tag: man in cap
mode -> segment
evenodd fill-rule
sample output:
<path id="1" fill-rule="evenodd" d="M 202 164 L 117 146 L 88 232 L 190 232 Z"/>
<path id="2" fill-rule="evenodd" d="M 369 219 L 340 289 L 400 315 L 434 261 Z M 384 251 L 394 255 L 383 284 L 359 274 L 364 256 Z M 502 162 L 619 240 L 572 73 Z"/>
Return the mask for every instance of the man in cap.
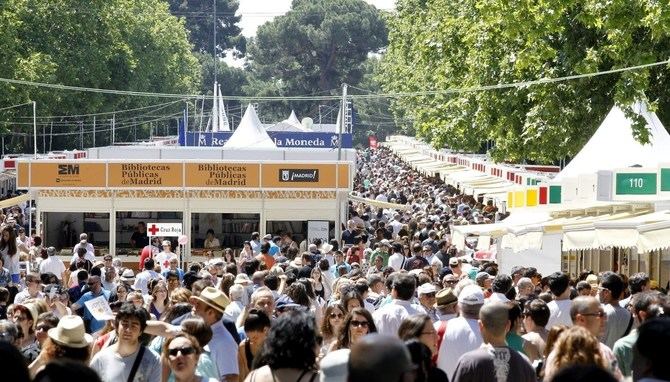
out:
<path id="1" fill-rule="evenodd" d="M 438 351 L 437 366 L 445 372 L 450 377 L 453 375 L 456 368 L 458 359 L 464 354 L 470 351 L 477 349 L 483 342 L 479 325 L 479 312 L 484 304 L 484 296 L 481 288 L 475 285 L 468 285 L 462 289 L 458 297 L 458 305 L 460 316 L 451 320 L 447 321 L 447 327 Z"/>
<path id="2" fill-rule="evenodd" d="M 171 240 L 164 240 L 162 243 L 163 250 L 157 254 L 154 258 L 154 262 L 161 267 L 161 271 L 169 269 L 169 264 L 171 259 L 178 259 L 177 255 L 171 251 L 172 245 Z"/>
<path id="3" fill-rule="evenodd" d="M 57 278 L 61 281 L 63 280 L 63 276 L 66 269 L 62 260 L 60 260 L 57 256 L 55 247 L 48 247 L 47 252 L 48 258 L 44 260 L 40 263 L 39 270 L 40 274 L 51 273 L 55 274 Z"/>
<path id="4" fill-rule="evenodd" d="M 224 293 L 217 289 L 212 287 L 208 287 L 203 289 L 199 296 L 191 296 L 190 301 L 193 306 L 192 313 L 203 318 L 204 322 L 212 329 L 212 338 L 209 344 L 211 357 L 217 367 L 221 381 L 237 381 L 239 370 L 237 361 L 238 355 L 238 345 L 234 338 L 224 325 L 222 320 L 226 307 L 230 304 L 230 300 L 226 297 Z"/>
<path id="5" fill-rule="evenodd" d="M 417 287 L 418 297 L 421 307 L 425 310 L 427 315 L 431 318 L 433 322 L 437 322 L 439 319 L 435 306 L 436 300 L 436 294 L 437 290 L 434 284 L 430 283 L 425 283 Z"/>
<path id="6" fill-rule="evenodd" d="M 373 333 L 365 336 L 352 346 L 348 364 L 348 382 L 355 382 L 363 381 L 368 382 L 385 382 L 394 381 L 404 382 L 414 381 L 415 377 L 414 372 L 414 366 L 412 363 L 409 352 L 403 342 L 395 336 L 376 334 Z"/>
<path id="7" fill-rule="evenodd" d="M 451 287 L 447 287 L 442 289 L 436 293 L 436 297 L 435 306 L 437 311 L 437 315 L 439 320 L 434 322 L 436 329 L 441 322 L 445 322 L 457 316 L 457 312 L 456 307 L 458 299 Z"/>
<path id="8" fill-rule="evenodd" d="M 88 276 L 87 284 L 89 291 L 83 294 L 71 307 L 73 312 L 82 308 L 84 309 L 84 313 L 83 317 L 85 322 L 88 324 L 86 329 L 89 329 L 89 333 L 94 333 L 103 328 L 105 324 L 105 321 L 99 320 L 96 319 L 89 308 L 85 303 L 99 297 L 103 297 L 105 302 L 109 301 L 110 292 L 103 289 L 100 276 Z"/>
<path id="9" fill-rule="evenodd" d="M 511 268 L 510 273 L 510 277 L 511 275 L 513 282 L 513 284 L 516 288 L 518 282 L 523 276 L 525 269 L 523 266 L 516 265 Z"/>
<path id="10" fill-rule="evenodd" d="M 280 248 L 274 243 L 273 238 L 271 234 L 266 234 L 263 238 L 262 246 L 264 244 L 268 244 L 270 248 L 269 249 L 268 254 L 269 252 L 270 256 L 274 257 L 278 255 L 280 251 Z"/>
<path id="11" fill-rule="evenodd" d="M 515 350 L 507 346 L 506 335 L 510 327 L 509 314 L 509 308 L 506 304 L 499 302 L 492 302 L 482 307 L 479 314 L 479 326 L 483 340 L 486 345 L 478 349 L 465 353 L 459 360 L 451 381 L 504 381 L 535 382 L 537 378 L 533 368 L 527 359 Z"/>
<path id="12" fill-rule="evenodd" d="M 86 250 L 85 255 L 85 259 L 90 261 L 91 263 L 95 262 L 95 254 L 93 245 L 87 241 L 88 238 L 86 233 L 80 233 L 80 242 L 76 244 L 73 248 L 73 254 L 72 258 L 71 263 L 77 262 L 78 252 L 78 248 L 83 248 Z"/>

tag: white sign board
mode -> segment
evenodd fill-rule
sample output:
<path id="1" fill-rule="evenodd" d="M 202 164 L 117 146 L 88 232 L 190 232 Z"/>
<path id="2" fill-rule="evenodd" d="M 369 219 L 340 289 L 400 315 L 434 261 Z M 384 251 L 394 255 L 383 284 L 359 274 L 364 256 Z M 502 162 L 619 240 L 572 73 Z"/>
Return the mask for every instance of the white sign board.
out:
<path id="1" fill-rule="evenodd" d="M 315 239 L 320 239 L 324 243 L 328 243 L 329 239 L 329 221 L 308 221 L 307 231 L 308 243 L 313 243 Z"/>
<path id="2" fill-rule="evenodd" d="M 85 302 L 84 303 L 86 307 L 95 319 L 99 321 L 113 320 L 115 316 L 114 315 L 109 304 L 104 295 Z"/>
<path id="3" fill-rule="evenodd" d="M 177 237 L 182 235 L 182 223 L 147 223 L 147 236 L 150 237 L 156 236 L 167 237 Z"/>

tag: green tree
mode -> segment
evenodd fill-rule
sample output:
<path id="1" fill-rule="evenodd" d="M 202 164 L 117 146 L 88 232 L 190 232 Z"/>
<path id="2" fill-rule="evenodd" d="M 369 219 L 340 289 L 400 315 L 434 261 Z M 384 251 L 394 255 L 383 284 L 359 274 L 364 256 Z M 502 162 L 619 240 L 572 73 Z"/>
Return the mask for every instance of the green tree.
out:
<path id="1" fill-rule="evenodd" d="M 168 0 L 172 14 L 184 18 L 186 27 L 190 32 L 190 39 L 196 51 L 213 53 L 214 1 L 216 1 L 217 49 L 216 55 L 221 58 L 227 50 L 231 50 L 236 57 L 242 57 L 246 51 L 246 39 L 241 34 L 241 30 L 238 24 L 242 16 L 236 15 L 240 4 L 238 0 Z"/>
<path id="2" fill-rule="evenodd" d="M 383 63 L 383 87 L 388 92 L 418 92 L 475 87 L 589 73 L 665 60 L 670 56 L 669 9 L 657 3 L 638 0 L 614 0 L 606 3 L 596 0 L 544 0 L 539 2 L 490 0 L 400 0 L 397 6 L 398 13 L 389 22 L 389 47 Z M 438 146 L 446 145 L 456 149 L 479 151 L 484 141 L 494 141 L 491 153 L 496 160 L 552 162 L 576 154 L 616 102 L 632 117 L 631 105 L 636 100 L 648 101 L 657 108 L 661 118 L 670 114 L 665 66 L 557 83 L 486 91 L 466 91 L 436 95 L 426 94 L 395 99 L 392 108 L 397 116 L 412 118 L 418 133 Z M 649 138 L 639 119 L 634 130 L 638 139 L 644 142 Z"/>
<path id="3" fill-rule="evenodd" d="M 354 101 L 355 119 L 355 127 L 353 131 L 354 144 L 366 146 L 368 143 L 368 136 L 375 135 L 381 142 L 389 135 L 401 132 L 407 133 L 408 124 L 401 120 L 397 123 L 391 112 L 391 104 L 389 98 L 364 98 L 359 100 Z M 380 80 L 381 59 L 377 57 L 370 57 L 364 64 L 364 74 L 359 86 L 349 88 L 349 94 L 373 94 L 382 92 L 382 84 Z"/>
<path id="4" fill-rule="evenodd" d="M 360 83 L 364 73 L 363 64 L 370 52 L 379 52 L 387 43 L 387 32 L 381 12 L 374 7 L 361 0 L 293 0 L 291 11 L 261 26 L 250 44 L 248 54 L 251 77 L 248 95 L 257 95 L 270 93 L 278 95 L 337 94 L 342 83 L 355 85 Z M 289 104 L 300 115 L 310 114 L 315 116 L 318 106 L 314 101 Z"/>
<path id="5" fill-rule="evenodd" d="M 2 22 L 0 28 L 12 28 L 6 38 L 0 36 L 0 49 L 12 52 L 12 58 L 1 70 L 5 77 L 85 87 L 166 93 L 191 94 L 198 89 L 201 77 L 199 64 L 192 52 L 184 22 L 169 14 L 167 3 L 162 0 L 89 0 L 84 8 L 81 2 L 74 0 L 45 1 L 33 0 L 14 0 L 4 2 L 11 11 L 1 13 L 12 15 L 10 24 Z M 14 103 L 29 100 L 37 100 L 39 115 L 68 115 L 94 113 L 144 106 L 166 101 L 159 99 L 90 93 L 83 93 L 12 85 L 2 95 Z M 72 130 L 78 131 L 80 123 L 90 129 L 93 120 L 80 118 L 74 119 L 65 117 L 54 120 L 56 133 L 66 133 Z M 78 147 L 83 143 L 65 135 L 55 139 L 54 149 Z M 128 121 L 119 120 L 118 127 L 141 123 L 142 119 L 136 116 Z M 170 109 L 162 110 L 161 115 L 178 112 L 182 108 L 182 104 Z M 26 111 L 16 111 L 12 117 L 20 118 L 31 114 Z M 16 123 L 12 128 L 16 131 L 25 130 L 25 126 Z M 148 129 L 140 129 L 140 137 L 144 131 L 148 137 Z M 119 139 L 125 140 L 130 135 L 121 135 Z M 156 119 L 155 115 L 145 119 Z"/>

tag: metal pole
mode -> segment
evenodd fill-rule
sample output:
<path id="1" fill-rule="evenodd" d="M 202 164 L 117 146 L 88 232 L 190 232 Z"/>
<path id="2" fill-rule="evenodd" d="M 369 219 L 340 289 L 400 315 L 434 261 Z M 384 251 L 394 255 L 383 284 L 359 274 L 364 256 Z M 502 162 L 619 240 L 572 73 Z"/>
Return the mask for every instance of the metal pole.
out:
<path id="1" fill-rule="evenodd" d="M 114 145 L 115 141 L 115 114 L 113 114 L 112 123 L 112 131 L 111 142 L 112 146 Z"/>
<path id="2" fill-rule="evenodd" d="M 33 118 L 34 138 L 34 158 L 37 159 L 37 136 L 36 117 L 36 102 L 32 100 L 33 108 Z"/>
<path id="3" fill-rule="evenodd" d="M 217 38 L 216 34 L 217 24 L 217 13 L 216 15 L 217 8 L 216 6 L 217 0 L 213 0 L 213 14 L 214 18 L 213 23 L 214 26 L 213 31 L 213 44 L 214 52 L 213 50 L 214 62 L 214 81 L 216 84 L 217 80 Z M 216 100 L 214 97 L 214 102 L 216 102 Z"/>
<path id="4" fill-rule="evenodd" d="M 95 147 L 96 147 L 96 141 L 95 143 L 96 137 L 96 116 L 94 116 L 93 123 L 93 129 L 92 146 Z"/>
<path id="5" fill-rule="evenodd" d="M 80 128 L 80 148 L 83 152 L 84 145 L 83 138 L 84 140 L 83 127 L 83 121 L 81 121 L 79 122 Z"/>
<path id="6" fill-rule="evenodd" d="M 53 150 L 52 149 L 52 145 L 53 131 L 53 120 L 50 125 L 50 132 L 49 147 L 49 151 Z"/>
<path id="7" fill-rule="evenodd" d="M 342 160 L 341 159 L 342 139 L 342 135 L 345 125 L 345 115 L 346 115 L 345 111 L 346 105 L 347 89 L 347 85 L 345 82 L 342 86 L 343 88 L 343 92 L 341 110 L 341 114 L 339 130 L 338 137 L 338 161 Z"/>

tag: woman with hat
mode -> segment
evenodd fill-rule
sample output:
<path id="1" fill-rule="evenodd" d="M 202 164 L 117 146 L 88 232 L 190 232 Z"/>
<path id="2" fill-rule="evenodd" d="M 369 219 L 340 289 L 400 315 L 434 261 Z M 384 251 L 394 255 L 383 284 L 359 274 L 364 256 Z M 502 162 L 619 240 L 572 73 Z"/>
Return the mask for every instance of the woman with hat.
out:
<path id="1" fill-rule="evenodd" d="M 21 328 L 23 336 L 18 347 L 28 362 L 32 362 L 39 354 L 39 347 L 34 332 L 35 324 L 38 314 L 37 304 L 29 303 L 19 304 L 14 306 L 12 318 L 15 324 Z"/>
<path id="2" fill-rule="evenodd" d="M 83 363 L 87 363 L 90 355 L 90 345 L 92 342 L 92 336 L 86 333 L 84 323 L 81 317 L 74 315 L 68 315 L 61 318 L 57 326 L 48 330 L 48 338 L 45 342 L 42 350 L 36 360 L 30 364 L 29 368 L 31 376 L 36 375 L 39 370 L 50 361 L 64 358 L 79 361 Z"/>

